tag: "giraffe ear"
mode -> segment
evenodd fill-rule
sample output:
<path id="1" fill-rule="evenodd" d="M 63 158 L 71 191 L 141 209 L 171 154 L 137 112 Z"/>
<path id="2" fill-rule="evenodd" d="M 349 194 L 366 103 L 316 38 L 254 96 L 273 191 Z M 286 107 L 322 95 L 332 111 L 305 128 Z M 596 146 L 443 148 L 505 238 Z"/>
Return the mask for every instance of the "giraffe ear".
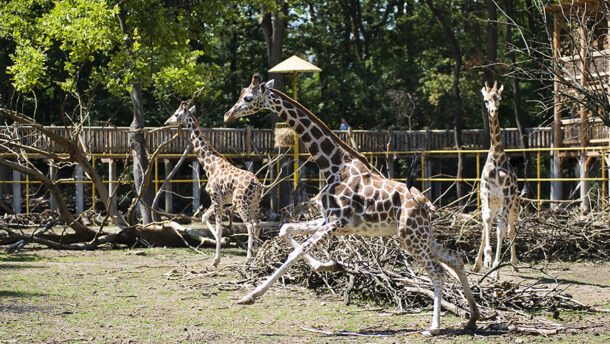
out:
<path id="1" fill-rule="evenodd" d="M 196 110 L 196 106 L 193 106 L 187 111 L 191 114 L 195 114 Z"/>
<path id="2" fill-rule="evenodd" d="M 272 79 L 262 84 L 261 85 L 261 89 L 264 90 L 266 88 L 273 88 L 274 84 L 274 79 Z"/>
<path id="3" fill-rule="evenodd" d="M 484 86 L 481 90 L 482 96 L 483 94 L 484 98 L 487 92 L 486 86 L 485 88 Z"/>
<path id="4" fill-rule="evenodd" d="M 497 92 L 499 96 L 500 94 L 501 96 L 502 90 L 503 92 L 504 85 L 501 85 Z"/>

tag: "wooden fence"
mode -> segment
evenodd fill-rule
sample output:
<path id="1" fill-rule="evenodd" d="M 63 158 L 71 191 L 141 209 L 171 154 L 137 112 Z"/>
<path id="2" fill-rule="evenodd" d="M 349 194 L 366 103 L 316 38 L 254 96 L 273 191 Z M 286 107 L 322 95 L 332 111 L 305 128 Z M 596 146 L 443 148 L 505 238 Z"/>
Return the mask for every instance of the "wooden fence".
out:
<path id="1" fill-rule="evenodd" d="M 408 131 L 407 130 L 351 130 L 352 140 L 348 140 L 348 131 L 335 131 L 339 137 L 348 142 L 354 142 L 361 152 L 441 150 L 454 149 L 454 139 L 453 130 L 418 130 Z M 233 128 L 216 128 L 212 129 L 204 129 L 204 133 L 217 151 L 226 154 L 238 154 L 249 153 L 268 154 L 274 152 L 274 134 L 272 129 Z M 129 152 L 129 127 L 85 127 L 81 135 L 82 141 L 90 153 L 106 153 L 121 154 Z M 18 127 L 18 134 L 24 144 L 34 146 L 41 149 L 58 153 L 63 153 L 62 149 L 45 136 L 37 134 L 31 127 Z M 550 147 L 552 140 L 552 131 L 550 127 L 526 128 L 528 146 L 532 148 L 541 148 Z M 176 134 L 177 128 L 145 128 L 145 135 L 149 150 L 153 150 Z M 589 127 L 590 145 L 608 145 L 609 129 L 599 121 L 591 121 Z M 463 133 L 463 149 L 482 149 L 485 138 L 481 129 L 465 129 Z M 565 121 L 562 130 L 563 147 L 579 146 L 578 136 L 579 122 Z M 515 128 L 502 129 L 502 138 L 506 149 L 520 148 L 519 131 Z M 185 130 L 183 135 L 167 147 L 163 153 L 181 153 L 188 142 L 188 135 Z M 73 128 L 51 126 L 46 128 L 66 137 L 73 135 Z M 300 151 L 305 152 L 303 144 Z"/>

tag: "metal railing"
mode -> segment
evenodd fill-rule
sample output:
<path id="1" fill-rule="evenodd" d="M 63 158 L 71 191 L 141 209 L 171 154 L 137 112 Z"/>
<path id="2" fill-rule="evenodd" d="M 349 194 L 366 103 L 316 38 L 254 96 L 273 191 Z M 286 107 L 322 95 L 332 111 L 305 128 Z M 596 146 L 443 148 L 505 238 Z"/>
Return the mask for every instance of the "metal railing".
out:
<path id="1" fill-rule="evenodd" d="M 520 183 L 526 181 L 536 183 L 536 202 L 542 203 L 541 184 L 547 182 L 565 182 L 596 181 L 601 182 L 602 201 L 605 206 L 606 199 L 606 184 L 609 180 L 606 170 L 606 156 L 610 147 L 597 146 L 595 147 L 531 148 L 527 149 L 506 149 L 506 153 L 515 153 L 526 152 L 536 154 L 536 177 L 519 178 Z M 600 177 L 590 177 L 586 178 L 578 177 L 561 178 L 541 177 L 542 167 L 541 160 L 542 154 L 553 152 L 594 152 L 599 156 L 601 163 Z M 481 156 L 489 152 L 487 150 L 477 149 L 463 149 L 458 153 L 475 155 L 476 163 L 476 176 L 463 178 L 447 177 L 434 177 L 425 175 L 425 166 L 436 156 L 442 155 L 445 160 L 449 154 L 457 156 L 458 150 L 419 150 L 397 151 L 380 151 L 362 152 L 374 165 L 374 160 L 378 158 L 385 159 L 395 159 L 391 156 L 411 156 L 420 155 L 422 174 L 416 180 L 420 183 L 422 191 L 426 189 L 426 183 L 441 182 L 470 182 L 475 183 L 478 191 L 481 171 Z M 32 180 L 26 173 L 25 180 L 0 180 L 0 184 L 16 184 L 25 185 L 25 197 L 26 213 L 30 213 L 30 185 L 42 183 L 40 181 Z M 153 161 L 153 170 L 155 191 L 159 190 L 159 184 L 165 180 L 159 178 L 158 159 L 178 159 L 182 154 L 165 153 L 157 155 Z M 95 153 L 89 155 L 93 168 L 100 159 L 131 159 L 128 154 Z M 267 154 L 253 153 L 247 154 L 229 153 L 224 155 L 230 158 L 259 159 L 277 156 L 277 153 Z M 92 184 L 91 200 L 94 205 L 96 201 L 96 192 L 95 187 L 90 179 L 77 180 L 61 179 L 56 182 L 62 184 Z M 325 182 L 320 178 L 300 178 L 300 169 L 296 168 L 291 178 L 295 183 L 312 182 Z M 168 181 L 172 183 L 206 183 L 207 179 L 202 178 L 198 179 L 175 179 Z M 132 184 L 134 180 L 109 180 L 108 176 L 103 175 L 103 184 Z M 302 162 L 309 158 L 311 154 L 298 152 L 289 156 Z M 395 177 L 394 180 L 405 180 L 405 177 Z M 188 158 L 193 159 L 197 157 L 193 154 L 189 154 Z M 0 156 L 9 157 L 9 153 L 2 153 Z M 40 158 L 38 156 L 31 154 L 32 159 Z M 477 196 L 477 206 L 480 206 L 480 200 Z M 271 179 L 261 181 L 269 183 Z M 60 156 L 68 156 L 61 152 Z"/>

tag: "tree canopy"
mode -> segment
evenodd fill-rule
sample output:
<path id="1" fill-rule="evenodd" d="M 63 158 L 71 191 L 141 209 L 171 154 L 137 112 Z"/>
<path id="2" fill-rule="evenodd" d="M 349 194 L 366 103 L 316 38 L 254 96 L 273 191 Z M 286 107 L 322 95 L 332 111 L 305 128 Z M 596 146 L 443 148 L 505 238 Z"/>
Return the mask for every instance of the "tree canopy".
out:
<path id="1" fill-rule="evenodd" d="M 0 103 L 36 111 L 36 118 L 47 125 L 68 123 L 78 105 L 87 107 L 92 124 L 128 125 L 133 117 L 129 94 L 135 80 L 142 86 L 146 126 L 158 126 L 178 103 L 198 89 L 205 88 L 198 100 L 202 112 L 201 123 L 205 126 L 224 126 L 221 118 L 256 71 L 268 76 L 268 53 L 262 24 L 265 13 L 273 12 L 285 27 L 282 51 L 283 59 L 295 54 L 307 58 L 322 69 L 322 73 L 299 73 L 299 100 L 334 129 L 344 116 L 355 129 L 393 129 L 454 128 L 453 99 L 452 95 L 454 56 L 441 26 L 425 2 L 409 0 L 374 1 L 342 0 L 323 2 L 304 0 L 223 1 L 105 0 L 11 0 L 0 6 Z M 482 128 L 481 90 L 487 51 L 486 25 L 489 19 L 485 1 L 442 0 L 433 2 L 444 13 L 461 51 L 460 93 L 463 104 L 463 128 Z M 514 18 L 506 19 L 504 10 L 498 12 L 496 78 L 509 87 L 511 63 L 504 34 L 508 22 L 518 25 L 519 30 L 512 30 L 512 45 L 524 45 L 523 35 L 532 35 L 529 1 L 514 1 L 513 8 Z M 519 80 L 525 126 L 535 126 L 542 122 L 535 100 L 541 97 L 537 83 Z M 502 102 L 502 126 L 514 126 L 513 99 Z M 269 127 L 269 119 L 260 116 L 242 119 L 257 127 Z"/>

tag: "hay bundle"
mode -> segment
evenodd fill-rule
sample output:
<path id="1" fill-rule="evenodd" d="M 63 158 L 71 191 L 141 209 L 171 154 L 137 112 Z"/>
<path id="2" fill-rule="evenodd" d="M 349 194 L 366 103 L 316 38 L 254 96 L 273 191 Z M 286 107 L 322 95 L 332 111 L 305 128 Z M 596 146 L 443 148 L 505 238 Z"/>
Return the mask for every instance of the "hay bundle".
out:
<path id="1" fill-rule="evenodd" d="M 274 148 L 281 148 L 292 147 L 294 144 L 294 137 L 295 133 L 291 128 L 283 127 L 278 127 L 280 128 L 275 128 L 274 133 Z"/>

